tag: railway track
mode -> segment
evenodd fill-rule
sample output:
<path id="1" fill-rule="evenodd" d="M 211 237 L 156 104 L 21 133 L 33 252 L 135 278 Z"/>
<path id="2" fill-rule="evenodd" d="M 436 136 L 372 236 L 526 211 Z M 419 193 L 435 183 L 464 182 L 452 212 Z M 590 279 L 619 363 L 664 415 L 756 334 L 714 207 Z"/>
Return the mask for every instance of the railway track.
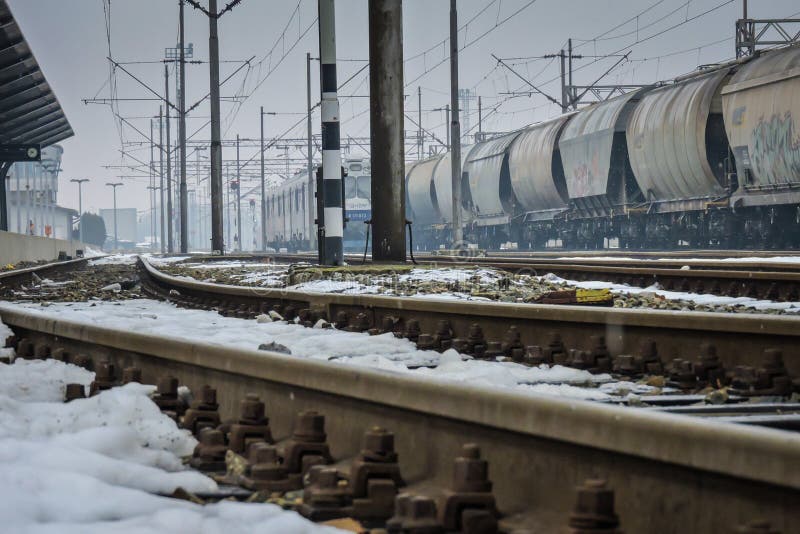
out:
<path id="1" fill-rule="evenodd" d="M 21 282 L 27 282 L 35 275 L 40 277 L 62 272 L 69 271 L 84 266 L 88 262 L 89 258 L 76 258 L 69 260 L 52 262 L 40 265 L 0 272 L 0 285 L 17 285 Z"/>
<path id="2" fill-rule="evenodd" d="M 647 287 L 657 284 L 661 289 L 680 292 L 702 293 L 731 297 L 746 297 L 784 302 L 800 301 L 800 263 L 741 262 L 681 261 L 659 261 L 634 259 L 618 260 L 600 259 L 588 257 L 584 259 L 497 257 L 465 257 L 436 255 L 416 256 L 417 262 L 425 266 L 450 265 L 473 265 L 487 267 L 520 274 L 539 275 L 554 274 L 565 279 L 575 281 L 603 281 L 640 287 Z M 219 261 L 222 257 L 226 260 L 290 262 L 305 261 L 317 261 L 315 256 L 307 254 L 269 254 L 265 255 L 238 255 L 219 257 L 200 257 L 197 261 Z M 359 259 L 352 257 L 348 261 L 360 263 Z"/>
<path id="3" fill-rule="evenodd" d="M 790 532 L 798 524 L 800 475 L 794 468 L 800 460 L 800 434 L 733 424 L 675 414 L 539 396 L 526 396 L 468 385 L 415 379 L 374 370 L 296 358 L 263 351 L 236 350 L 176 337 L 167 338 L 46 317 L 28 311 L 4 308 L 0 314 L 16 335 L 14 342 L 23 356 L 55 357 L 94 367 L 103 386 L 111 386 L 122 373 L 160 386 L 155 401 L 174 415 L 182 412 L 175 391 L 178 381 L 195 391 L 198 400 L 182 422 L 230 420 L 236 424 L 219 427 L 231 433 L 227 446 L 241 452 L 241 439 L 272 442 L 251 447 L 251 466 L 243 478 L 226 479 L 259 488 L 297 488 L 298 456 L 311 468 L 300 511 L 319 520 L 345 515 L 374 526 L 444 525 L 447 532 L 493 532 L 495 520 L 501 532 L 610 531 L 617 527 L 629 532 L 724 532 L 767 520 L 777 532 Z M 199 431 L 201 444 L 192 463 L 200 467 L 214 467 L 226 449 L 220 431 Z M 249 495 L 226 487 L 218 498 L 226 494 Z"/>
<path id="4" fill-rule="evenodd" d="M 390 332 L 414 341 L 420 349 L 442 350 L 451 347 L 480 358 L 504 357 L 532 365 L 557 363 L 598 372 L 612 371 L 634 377 L 650 374 L 661 374 L 689 389 L 697 389 L 724 376 L 724 381 L 749 394 L 788 394 L 800 384 L 800 321 L 792 316 L 695 312 L 687 314 L 673 311 L 464 301 L 443 301 L 385 296 L 318 293 L 206 283 L 165 274 L 143 259 L 139 261 L 143 293 L 187 307 L 219 311 L 223 315 L 246 318 L 271 311 L 310 327 L 322 318 L 340 329 L 376 334 Z"/>

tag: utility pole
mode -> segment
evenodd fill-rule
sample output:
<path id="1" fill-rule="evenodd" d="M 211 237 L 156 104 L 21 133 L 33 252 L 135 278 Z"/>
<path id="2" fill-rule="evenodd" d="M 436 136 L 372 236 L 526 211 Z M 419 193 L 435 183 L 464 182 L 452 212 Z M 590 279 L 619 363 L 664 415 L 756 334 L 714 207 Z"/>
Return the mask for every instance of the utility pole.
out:
<path id="1" fill-rule="evenodd" d="M 266 252 L 266 199 L 265 176 L 265 158 L 264 135 L 264 109 L 261 105 L 260 112 L 260 157 L 261 168 L 260 170 L 261 186 L 261 248 L 262 252 Z"/>
<path id="2" fill-rule="evenodd" d="M 422 101 L 421 88 L 422 87 L 418 86 L 418 145 L 417 149 L 418 153 L 418 160 L 422 159 L 424 150 L 423 141 L 422 114 Z"/>
<path id="3" fill-rule="evenodd" d="M 306 54 L 307 78 L 307 192 L 308 236 L 309 246 L 312 250 L 316 245 L 316 237 L 317 233 L 314 229 L 315 215 L 315 182 L 313 168 L 312 150 L 313 152 L 312 137 L 313 133 L 312 126 L 311 87 L 311 56 L 309 52 Z"/>
<path id="4" fill-rule="evenodd" d="M 482 135 L 482 101 L 481 96 L 478 96 L 478 134 L 476 138 L 476 141 L 481 141 Z"/>
<path id="5" fill-rule="evenodd" d="M 448 103 L 445 108 L 446 116 L 446 136 L 447 152 L 451 151 L 451 131 L 450 110 L 450 106 Z"/>
<path id="6" fill-rule="evenodd" d="M 165 89 L 166 115 L 165 119 L 166 127 L 166 181 L 167 203 L 167 251 L 171 254 L 174 250 L 173 243 L 173 207 L 171 182 L 172 178 L 171 167 L 171 151 L 170 128 L 169 82 L 168 71 L 168 66 L 165 62 L 164 70 L 165 78 Z"/>
<path id="7" fill-rule="evenodd" d="M 567 95 L 566 90 L 565 65 L 565 54 L 564 49 L 561 49 L 559 54 L 560 60 L 560 69 L 561 91 L 561 107 L 562 113 L 566 113 L 569 108 Z"/>
<path id="8" fill-rule="evenodd" d="M 570 37 L 568 40 L 568 53 L 563 48 L 557 54 L 545 54 L 542 58 L 560 58 L 561 100 L 559 104 L 563 113 L 569 112 L 570 107 L 577 109 L 578 100 L 572 77 L 573 72 L 572 59 L 580 59 L 584 56 L 572 54 L 572 41 Z M 516 75 L 521 78 L 538 92 L 544 94 L 538 89 L 501 61 L 502 64 Z M 551 101 L 554 100 L 546 95 Z M 568 74 L 567 71 L 567 62 L 568 64 Z"/>
<path id="9" fill-rule="evenodd" d="M 83 179 L 71 179 L 70 181 L 78 184 L 79 200 L 79 241 L 83 244 L 83 237 L 82 217 L 83 213 L 82 208 L 82 183 L 90 181 L 87 177 Z"/>
<path id="10" fill-rule="evenodd" d="M 573 110 L 577 110 L 577 103 L 574 97 L 575 96 L 573 86 L 573 65 L 572 67 L 573 55 L 572 40 L 570 37 L 568 40 L 568 102 L 570 103 Z"/>
<path id="11" fill-rule="evenodd" d="M 341 161 L 339 111 L 339 104 L 337 92 L 336 61 L 335 16 L 334 0 L 318 0 L 321 94 L 322 150 L 323 155 L 322 178 L 322 187 L 323 213 L 317 217 L 321 222 L 320 238 L 324 240 L 320 244 L 319 264 L 327 265 L 343 265 L 343 242 L 344 214 Z"/>
<path id="12" fill-rule="evenodd" d="M 372 261 L 406 262 L 406 237 L 404 144 L 403 43 L 402 12 L 402 0 L 369 0 L 368 8 L 369 26 L 371 161 L 372 176 L 371 185 L 373 239 L 372 244 Z"/>
<path id="13" fill-rule="evenodd" d="M 160 155 L 159 172 L 160 184 L 159 188 L 160 202 L 160 248 L 162 253 L 166 252 L 165 246 L 166 242 L 165 229 L 165 213 L 164 198 L 165 194 L 164 185 L 164 160 L 163 129 L 163 111 L 161 105 L 159 108 L 159 151 Z"/>
<path id="14" fill-rule="evenodd" d="M 457 9 L 456 0 L 450 0 L 450 63 L 452 119 L 451 124 L 451 177 L 453 202 L 452 206 L 453 242 L 455 248 L 463 243 L 463 233 L 461 211 L 461 161 L 460 128 L 458 102 L 459 95 L 458 64 L 458 44 L 457 40 L 458 30 Z"/>
<path id="15" fill-rule="evenodd" d="M 186 180 L 186 151 L 185 92 L 186 88 L 185 67 L 184 5 L 184 0 L 178 0 L 179 4 L 179 44 L 180 82 L 179 113 L 179 133 L 180 155 L 180 241 L 181 253 L 188 253 L 188 196 Z"/>
<path id="16" fill-rule="evenodd" d="M 211 248 L 213 254 L 224 254 L 225 246 L 223 241 L 222 194 L 223 190 L 222 179 L 222 156 L 220 114 L 219 48 L 217 0 L 209 0 L 209 20 L 210 30 L 209 34 L 210 84 L 211 134 L 211 145 L 210 162 L 211 166 L 212 238 Z"/>
<path id="17" fill-rule="evenodd" d="M 156 228 L 156 222 L 155 209 L 156 199 L 154 152 L 153 117 L 150 120 L 150 183 L 148 188 L 150 191 L 150 233 L 150 246 L 151 250 L 155 250 L 155 245 L 154 240 Z"/>
<path id="18" fill-rule="evenodd" d="M 117 211 L 116 192 L 116 188 L 124 184 L 117 182 L 115 183 L 106 183 L 107 186 L 111 186 L 113 189 L 113 206 L 114 236 L 114 250 L 118 250 L 118 243 L 117 220 Z"/>
<path id="19" fill-rule="evenodd" d="M 242 234 L 241 213 L 241 188 L 240 145 L 240 138 L 237 133 L 236 142 L 236 202 L 237 224 L 237 231 L 238 241 L 237 250 L 241 252 L 242 250 L 242 244 L 243 238 Z"/>

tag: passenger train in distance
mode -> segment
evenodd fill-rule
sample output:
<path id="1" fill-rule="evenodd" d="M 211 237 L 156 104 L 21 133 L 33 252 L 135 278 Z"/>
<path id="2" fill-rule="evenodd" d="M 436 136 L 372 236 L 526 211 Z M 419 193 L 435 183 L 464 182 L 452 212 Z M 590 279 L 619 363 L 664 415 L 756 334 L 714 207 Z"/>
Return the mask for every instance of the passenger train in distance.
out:
<path id="1" fill-rule="evenodd" d="M 285 247 L 288 251 L 311 250 L 309 237 L 317 230 L 313 226 L 309 232 L 308 203 L 307 191 L 309 186 L 308 173 L 304 169 L 282 183 L 267 190 L 266 201 L 266 222 L 267 246 L 277 250 Z M 347 173 L 344 179 L 345 210 L 344 247 L 346 251 L 363 251 L 366 235 L 366 221 L 371 218 L 371 176 L 370 159 L 344 159 L 343 166 Z"/>
<path id="2" fill-rule="evenodd" d="M 796 45 L 705 68 L 665 84 L 643 88 L 571 113 L 463 148 L 461 189 L 465 240 L 488 249 L 499 249 L 504 242 L 517 242 L 520 249 L 538 249 L 557 242 L 567 249 L 600 249 L 616 242 L 623 249 L 694 247 L 796 248 L 800 246 L 800 131 L 800 47 Z M 451 244 L 452 200 L 449 153 L 406 165 L 407 217 L 414 222 L 414 243 L 431 250 Z"/>

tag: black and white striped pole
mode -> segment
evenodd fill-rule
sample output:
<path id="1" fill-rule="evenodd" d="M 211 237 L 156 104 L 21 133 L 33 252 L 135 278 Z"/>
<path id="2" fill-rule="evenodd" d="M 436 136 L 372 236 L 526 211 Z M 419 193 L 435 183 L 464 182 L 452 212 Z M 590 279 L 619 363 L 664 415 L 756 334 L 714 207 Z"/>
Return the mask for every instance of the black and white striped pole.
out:
<path id="1" fill-rule="evenodd" d="M 342 175 L 340 145 L 339 105 L 337 93 L 335 24 L 334 0 L 318 0 L 320 61 L 322 140 L 322 188 L 316 193 L 322 195 L 323 212 L 318 215 L 319 263 L 326 265 L 343 265 L 343 212 Z"/>

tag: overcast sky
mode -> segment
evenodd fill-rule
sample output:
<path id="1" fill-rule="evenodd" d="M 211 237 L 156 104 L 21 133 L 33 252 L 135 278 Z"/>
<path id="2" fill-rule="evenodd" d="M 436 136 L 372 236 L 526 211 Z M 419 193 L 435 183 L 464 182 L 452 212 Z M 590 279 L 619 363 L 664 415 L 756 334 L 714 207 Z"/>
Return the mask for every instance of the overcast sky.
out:
<path id="1" fill-rule="evenodd" d="M 526 84 L 495 61 L 491 53 L 505 59 L 522 76 L 558 99 L 560 94 L 558 61 L 536 57 L 560 50 L 571 36 L 576 51 L 586 57 L 574 61 L 576 85 L 592 83 L 620 58 L 599 55 L 632 53 L 600 83 L 643 84 L 670 78 L 699 66 L 728 59 L 734 55 L 734 22 L 741 14 L 741 0 L 459 0 L 460 43 L 460 84 L 482 97 L 485 131 L 506 131 L 557 115 L 561 111 L 544 97 L 503 94 L 527 89 Z M 136 130 L 117 119 L 107 103 L 83 104 L 85 98 L 146 99 L 119 101 L 113 109 L 149 136 L 150 118 L 159 114 L 154 95 L 119 68 L 110 79 L 109 54 L 118 62 L 138 62 L 124 67 L 160 94 L 164 93 L 164 49 L 177 46 L 178 0 L 111 0 L 109 34 L 105 14 L 110 0 L 8 0 L 11 8 L 77 135 L 65 141 L 59 203 L 77 209 L 77 189 L 69 178 L 91 178 L 84 188 L 84 207 L 93 210 L 111 206 L 111 189 L 103 184 L 124 175 L 118 206 L 148 209 L 148 170 L 140 164 L 150 162 L 150 145 Z M 317 55 L 316 0 L 245 0 L 219 20 L 223 79 L 236 70 L 243 60 L 254 59 L 222 87 L 224 139 L 259 137 L 259 107 L 278 115 L 266 116 L 266 138 L 288 133 L 288 137 L 301 138 L 307 135 L 303 115 L 306 105 L 306 52 Z M 405 0 L 404 5 L 404 35 L 406 111 L 417 120 L 417 87 L 422 87 L 423 126 L 445 140 L 445 113 L 437 110 L 449 103 L 449 69 L 446 55 L 450 3 L 446 0 Z M 367 0 L 336 0 L 338 75 L 340 84 L 364 67 L 368 54 Z M 369 136 L 368 71 L 364 69 L 341 90 L 342 135 L 356 138 Z M 208 19 L 201 13 L 186 6 L 186 41 L 194 44 L 194 58 L 205 62 L 208 57 Z M 798 15 L 798 0 L 750 0 L 750 18 L 776 18 Z M 187 107 L 208 93 L 208 64 L 187 65 Z M 209 140 L 207 99 L 189 115 L 187 130 L 195 141 Z M 271 179 L 285 172 L 284 149 L 269 149 Z M 194 188 L 197 154 L 189 147 L 189 188 Z M 300 150 L 289 150 L 290 173 L 302 167 Z M 312 62 L 312 99 L 318 100 L 318 63 Z M 254 157 L 258 148 L 243 142 L 242 160 Z M 473 101 L 469 123 L 474 128 L 477 122 L 477 102 Z M 174 67 L 170 67 L 170 95 L 175 96 Z M 236 158 L 235 148 L 224 148 L 225 160 Z M 313 128 L 319 133 L 319 115 L 314 113 Z M 246 178 L 243 190 L 257 182 Z M 407 132 L 417 128 L 406 120 Z M 354 147 L 353 156 L 365 153 Z M 173 121 L 172 140 L 178 129 Z"/>

